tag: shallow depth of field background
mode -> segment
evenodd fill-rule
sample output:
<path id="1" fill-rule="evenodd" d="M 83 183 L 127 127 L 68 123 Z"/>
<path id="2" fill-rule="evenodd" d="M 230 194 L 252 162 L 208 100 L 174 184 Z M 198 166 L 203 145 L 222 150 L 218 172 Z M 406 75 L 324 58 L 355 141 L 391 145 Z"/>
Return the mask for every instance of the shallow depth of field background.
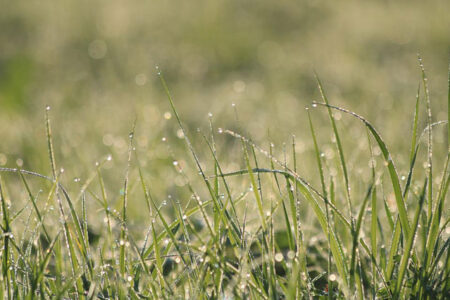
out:
<path id="1" fill-rule="evenodd" d="M 443 1 L 310 1 L 66 1 L 0 1 L 0 166 L 20 167 L 46 174 L 51 172 L 46 143 L 44 117 L 46 104 L 50 106 L 57 166 L 65 169 L 62 181 L 76 195 L 78 187 L 95 168 L 95 163 L 110 154 L 114 157 L 103 169 L 112 204 L 118 201 L 125 174 L 128 134 L 136 117 L 137 121 L 135 140 L 138 157 L 131 165 L 141 164 L 158 202 L 170 195 L 184 200 L 190 193 L 171 162 L 176 158 L 194 183 L 198 182 L 194 165 L 181 137 L 155 70 L 156 64 L 162 70 L 184 123 L 208 173 L 212 173 L 212 159 L 197 129 L 209 134 L 208 113 L 212 113 L 216 134 L 218 126 L 245 134 L 266 149 L 272 141 L 276 155 L 283 161 L 283 141 L 290 161 L 291 136 L 296 135 L 299 174 L 318 184 L 305 106 L 320 98 L 314 77 L 314 70 L 320 76 L 331 103 L 348 108 L 364 116 L 376 126 L 393 152 L 401 175 L 407 172 L 411 125 L 417 88 L 420 78 L 416 53 L 421 52 L 429 78 L 435 122 L 446 118 L 447 76 L 450 45 L 450 1 Z M 351 175 L 356 200 L 361 194 L 358 184 L 370 178 L 368 147 L 364 128 L 353 119 L 337 114 Z M 316 108 L 312 113 L 321 148 L 329 162 L 329 172 L 340 172 L 325 110 Z M 227 135 L 216 135 L 219 156 L 225 172 L 244 168 L 240 142 Z M 130 213 L 136 221 L 145 216 L 144 204 L 134 168 L 131 177 Z M 435 132 L 436 162 L 446 150 L 444 129 L 438 127 Z M 15 190 L 16 176 L 7 176 L 10 198 L 21 198 L 23 191 Z M 234 178 L 233 192 L 240 193 L 249 187 L 246 177 Z M 92 201 L 93 212 L 100 207 Z M 98 186 L 93 185 L 93 192 L 98 192 Z"/>

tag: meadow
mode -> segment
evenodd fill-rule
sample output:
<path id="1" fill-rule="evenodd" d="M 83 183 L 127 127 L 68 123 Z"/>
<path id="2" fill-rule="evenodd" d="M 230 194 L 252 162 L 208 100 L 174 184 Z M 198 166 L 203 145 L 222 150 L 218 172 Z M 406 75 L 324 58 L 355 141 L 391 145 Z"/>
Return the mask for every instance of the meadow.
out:
<path id="1" fill-rule="evenodd" d="M 53 1 L 0 2 L 0 68 L 0 139 L 1 273 L 0 298 L 8 299 L 448 299 L 450 295 L 450 235 L 448 201 L 450 145 L 450 82 L 449 78 L 450 20 L 446 17 L 450 8 L 448 1 L 344 2 L 338 4 L 322 1 L 194 1 L 190 3 L 161 2 Z"/>

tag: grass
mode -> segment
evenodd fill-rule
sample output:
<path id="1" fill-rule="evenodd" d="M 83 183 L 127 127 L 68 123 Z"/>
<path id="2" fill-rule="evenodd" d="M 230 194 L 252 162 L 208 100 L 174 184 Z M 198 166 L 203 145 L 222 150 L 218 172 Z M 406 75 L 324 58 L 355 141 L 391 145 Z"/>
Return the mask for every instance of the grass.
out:
<path id="1" fill-rule="evenodd" d="M 125 172 L 104 167 L 111 163 L 112 157 L 108 156 L 96 165 L 86 180 L 74 179 L 77 185 L 67 184 L 55 158 L 58 147 L 53 141 L 50 107 L 46 109 L 46 132 L 51 175 L 21 169 L 0 167 L 0 190 L 2 221 L 1 259 L 2 265 L 0 297 L 7 299 L 22 298 L 123 299 L 302 299 L 306 298 L 339 299 L 448 299 L 450 292 L 449 217 L 445 207 L 450 179 L 449 161 L 450 149 L 438 154 L 433 147 L 433 131 L 445 125 L 450 135 L 448 121 L 433 122 L 427 76 L 420 60 L 422 79 L 411 113 L 413 117 L 411 132 L 404 132 L 400 138 L 411 137 L 411 149 L 406 153 L 393 153 L 376 128 L 365 118 L 349 110 L 331 104 L 319 79 L 318 86 L 323 102 L 313 102 L 307 114 L 317 169 L 310 170 L 302 167 L 302 157 L 296 154 L 296 138 L 292 137 L 292 152 L 283 147 L 283 158 L 277 158 L 272 145 L 266 150 L 245 134 L 215 127 L 210 115 L 208 133 L 198 130 L 202 141 L 197 143 L 183 123 L 162 73 L 158 69 L 158 75 L 193 164 L 180 163 L 167 141 L 167 149 L 184 192 L 161 200 L 153 194 L 153 184 L 135 146 L 136 121 L 130 130 Z M 367 143 L 365 156 L 369 163 L 363 171 L 369 174 L 367 182 L 348 163 L 345 149 L 346 133 L 340 130 L 335 113 L 344 114 L 354 126 L 360 126 L 366 131 L 357 142 Z M 316 131 L 316 114 L 328 114 L 330 125 L 328 131 L 338 154 L 334 161 L 323 154 L 319 137 L 325 130 Z M 225 172 L 223 153 L 229 150 L 219 140 L 239 141 L 241 168 Z M 121 177 L 123 184 L 118 195 L 109 194 L 103 177 L 109 172 Z M 401 176 L 393 157 L 408 157 L 407 176 Z M 136 225 L 128 211 L 134 204 L 146 217 Z M 172 186 L 176 177 L 167 176 L 165 184 Z M 425 112 L 425 126 L 421 129 L 419 121 Z M 331 172 L 333 163 L 340 168 L 340 172 Z"/>

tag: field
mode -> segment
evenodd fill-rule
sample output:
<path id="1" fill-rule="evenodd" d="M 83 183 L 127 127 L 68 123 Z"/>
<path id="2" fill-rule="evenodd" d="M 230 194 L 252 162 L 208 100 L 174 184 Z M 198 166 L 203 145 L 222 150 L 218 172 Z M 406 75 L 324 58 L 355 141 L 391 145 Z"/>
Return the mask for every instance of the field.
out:
<path id="1" fill-rule="evenodd" d="M 0 151 L 1 271 L 0 297 L 6 299 L 409 299 L 448 299 L 450 295 L 450 232 L 448 202 L 450 146 L 450 89 L 449 82 L 450 25 L 448 1 L 297 2 L 283 1 L 126 1 L 0 1 Z"/>

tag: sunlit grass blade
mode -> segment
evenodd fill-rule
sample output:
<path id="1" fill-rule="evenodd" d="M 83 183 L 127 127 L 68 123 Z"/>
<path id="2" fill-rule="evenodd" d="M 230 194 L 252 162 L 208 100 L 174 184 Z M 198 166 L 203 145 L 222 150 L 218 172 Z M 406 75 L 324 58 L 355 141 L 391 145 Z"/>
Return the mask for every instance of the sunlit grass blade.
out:
<path id="1" fill-rule="evenodd" d="M 353 215 L 351 199 L 350 192 L 350 186 L 348 172 L 344 154 L 342 143 L 340 137 L 334 117 L 330 107 L 328 99 L 325 93 L 321 82 L 319 78 L 316 73 L 316 78 L 321 96 L 323 100 L 327 105 L 328 114 L 332 127 L 339 155 L 341 166 L 343 171 L 345 188 L 346 192 L 347 201 L 350 217 L 350 221 L 352 225 L 352 229 L 354 226 Z"/>
<path id="2" fill-rule="evenodd" d="M 3 241 L 2 264 L 2 277 L 5 284 L 2 288 L 6 289 L 7 293 L 7 299 L 11 299 L 10 274 L 10 261 L 9 254 L 10 249 L 9 245 L 11 236 L 11 232 L 9 214 L 3 190 L 2 183 L 2 179 L 0 176 L 0 197 L 2 210 L 3 222 L 2 231 L 3 229 Z"/>
<path id="3" fill-rule="evenodd" d="M 31 290 L 27 298 L 30 299 L 34 299 L 36 295 L 35 296 L 35 292 L 37 289 L 39 283 L 40 285 L 43 279 L 45 270 L 53 253 L 53 249 L 58 239 L 60 232 L 55 236 L 55 237 L 46 251 L 46 253 L 45 257 L 41 263 L 40 264 L 38 271 L 36 275 L 33 279 L 31 283 Z"/>
<path id="4" fill-rule="evenodd" d="M 136 120 L 129 135 L 128 155 L 127 164 L 125 175 L 125 179 L 123 191 L 124 191 L 123 200 L 121 225 L 120 240 L 119 244 L 120 244 L 119 260 L 120 272 L 122 277 L 125 277 L 126 269 L 125 261 L 126 257 L 126 244 L 127 234 L 126 230 L 127 216 L 128 194 L 129 182 L 129 175 L 131 164 L 131 160 L 133 148 L 133 142 L 136 122 Z"/>
<path id="5" fill-rule="evenodd" d="M 406 239 L 409 237 L 410 227 L 405 202 L 403 198 L 402 191 L 400 184 L 399 178 L 391 155 L 385 143 L 379 134 L 376 130 L 367 120 L 353 112 L 339 107 L 327 104 L 317 103 L 325 106 L 348 114 L 360 120 L 369 130 L 374 137 L 377 143 L 380 148 L 386 162 L 394 192 L 396 202 L 400 220 Z"/>
<path id="6" fill-rule="evenodd" d="M 427 124 L 429 127 L 427 139 L 428 165 L 427 166 L 428 187 L 427 189 L 428 193 L 427 198 L 428 209 L 427 207 L 428 220 L 428 224 L 430 224 L 432 217 L 433 211 L 432 213 L 433 191 L 433 168 L 432 159 L 433 155 L 432 150 L 433 152 L 432 118 L 431 103 L 429 90 L 428 85 L 428 79 L 422 62 L 422 58 L 418 54 L 419 65 L 421 72 L 426 104 L 427 118 Z"/>
<path id="7" fill-rule="evenodd" d="M 360 210 L 358 214 L 355 230 L 352 235 L 353 235 L 353 243 L 351 255 L 350 272 L 357 272 L 355 268 L 357 263 L 357 250 L 358 240 L 363 220 L 364 217 L 366 212 L 366 207 L 373 191 L 374 183 L 372 183 L 370 187 L 367 190 L 366 196 L 364 198 Z M 356 282 L 360 296 L 361 296 L 362 292 L 362 285 L 360 280 L 356 280 Z M 355 276 L 354 274 L 350 274 L 350 276 Z"/>
<path id="8" fill-rule="evenodd" d="M 248 152 L 247 147 L 244 140 L 242 140 L 242 144 L 244 155 L 245 162 L 247 167 L 249 177 L 256 202 L 261 221 L 261 224 L 264 232 L 267 228 L 265 217 L 264 214 L 262 201 L 260 197 L 260 192 L 259 194 L 258 186 L 256 183 L 254 175 L 253 170 L 250 164 Z"/>
<path id="9" fill-rule="evenodd" d="M 411 254 L 414 243 L 416 233 L 420 215 L 422 211 L 423 204 L 425 199 L 427 181 L 425 181 L 422 193 L 421 193 L 414 217 L 412 225 L 412 230 L 411 234 L 406 241 L 405 247 L 404 248 L 404 252 L 401 258 L 397 279 L 394 291 L 394 300 L 400 297 L 403 287 L 403 283 L 404 277 L 406 270 Z"/>
<path id="10" fill-rule="evenodd" d="M 329 215 L 328 199 L 326 186 L 325 183 L 320 153 L 315 132 L 310 113 L 308 108 L 307 112 L 309 121 L 310 129 L 314 147 L 316 159 L 318 165 L 320 180 L 322 188 L 322 192 L 325 200 L 326 218 L 327 220 L 328 228 L 327 241 L 330 246 L 330 231 L 331 223 Z M 331 288 L 332 285 L 330 277 L 331 271 L 331 252 L 329 246 L 328 253 L 327 268 L 328 274 L 327 279 L 328 277 L 328 286 Z M 331 292 L 328 292 L 328 299 L 332 298 Z"/>

